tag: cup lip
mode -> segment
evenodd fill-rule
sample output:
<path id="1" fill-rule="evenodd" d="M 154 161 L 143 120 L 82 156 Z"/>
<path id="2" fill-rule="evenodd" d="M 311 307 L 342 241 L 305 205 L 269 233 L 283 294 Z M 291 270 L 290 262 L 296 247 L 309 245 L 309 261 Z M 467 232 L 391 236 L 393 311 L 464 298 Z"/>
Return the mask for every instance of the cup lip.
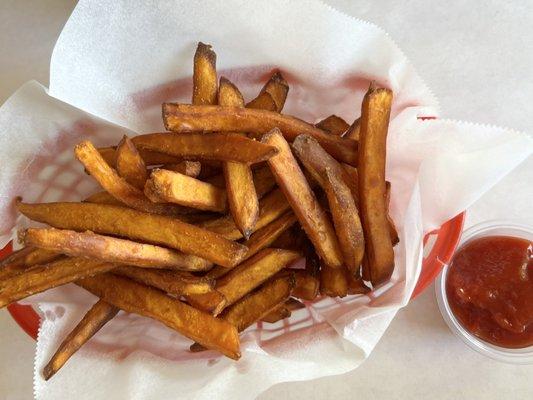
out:
<path id="1" fill-rule="evenodd" d="M 452 332 L 471 348 L 479 353 L 498 361 L 515 364 L 533 364 L 533 345 L 528 347 L 516 349 L 500 347 L 484 341 L 469 332 L 462 326 L 453 313 L 449 305 L 446 292 L 446 279 L 449 267 L 446 263 L 437 279 L 435 287 L 437 301 L 439 309 L 444 320 Z M 492 235 L 518 237 L 533 240 L 533 226 L 527 225 L 513 221 L 503 220 L 489 220 L 474 225 L 464 231 L 461 236 L 456 252 L 465 244 L 473 239 Z M 453 260 L 453 256 L 449 263 L 451 264 Z M 504 232 L 496 232 L 499 230 Z"/>

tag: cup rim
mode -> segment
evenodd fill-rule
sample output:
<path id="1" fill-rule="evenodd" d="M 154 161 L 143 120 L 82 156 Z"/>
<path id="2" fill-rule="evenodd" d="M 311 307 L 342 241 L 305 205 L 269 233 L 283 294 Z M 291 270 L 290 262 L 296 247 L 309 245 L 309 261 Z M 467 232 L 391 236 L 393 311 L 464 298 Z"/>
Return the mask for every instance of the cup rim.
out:
<path id="1" fill-rule="evenodd" d="M 453 260 L 453 256 L 449 264 L 445 264 L 436 282 L 435 289 L 438 306 L 441 314 L 444 320 L 452 332 L 471 348 L 479 353 L 498 361 L 515 364 L 533 364 L 533 345 L 523 348 L 508 348 L 497 346 L 482 340 L 471 333 L 462 326 L 453 313 L 447 299 L 446 286 L 446 279 L 449 267 Z M 503 220 L 489 220 L 474 225 L 464 231 L 461 236 L 456 252 L 465 244 L 473 239 L 486 236 L 491 236 L 492 231 L 494 235 L 519 237 L 533 240 L 533 227 L 513 221 Z M 510 233 L 497 233 L 496 230 L 507 231 Z"/>

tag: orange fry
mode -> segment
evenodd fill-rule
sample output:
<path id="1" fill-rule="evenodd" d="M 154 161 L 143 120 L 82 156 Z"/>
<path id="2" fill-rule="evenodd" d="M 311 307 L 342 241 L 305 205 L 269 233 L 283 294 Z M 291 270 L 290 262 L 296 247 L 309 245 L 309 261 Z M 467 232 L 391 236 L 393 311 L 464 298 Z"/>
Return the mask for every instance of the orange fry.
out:
<path id="1" fill-rule="evenodd" d="M 360 135 L 360 130 L 361 118 L 357 118 L 349 127 L 344 134 L 343 137 L 350 139 L 357 140 L 358 142 Z"/>
<path id="2" fill-rule="evenodd" d="M 116 162 L 115 162 L 118 175 L 125 179 L 128 183 L 137 188 L 142 190 L 147 179 L 148 174 L 146 168 L 146 166 L 142 158 L 130 139 L 125 135 L 117 147 L 115 152 Z"/>
<path id="3" fill-rule="evenodd" d="M 155 165 L 169 164 L 173 164 L 181 162 L 179 158 L 156 152 L 137 148 L 137 150 L 144 162 L 146 166 Z M 115 157 L 116 147 L 99 147 L 98 151 L 102 157 L 111 168 L 116 168 L 116 155 Z"/>
<path id="4" fill-rule="evenodd" d="M 335 115 L 331 115 L 326 118 L 315 124 L 315 128 L 316 127 L 330 133 L 331 134 L 337 136 L 342 136 L 345 131 L 350 127 L 343 119 Z"/>
<path id="5" fill-rule="evenodd" d="M 209 45 L 199 42 L 194 56 L 193 67 L 193 90 L 192 103 L 197 105 L 208 104 L 216 104 L 217 88 L 216 55 Z"/>
<path id="6" fill-rule="evenodd" d="M 348 283 L 346 275 L 347 270 L 344 268 L 331 268 L 322 263 L 320 271 L 320 292 L 324 295 L 331 297 L 345 297 L 348 292 Z"/>
<path id="7" fill-rule="evenodd" d="M 273 310 L 266 315 L 261 318 L 262 322 L 272 323 L 272 324 L 284 319 L 289 318 L 291 315 L 291 310 L 288 309 L 285 305 L 286 304 L 282 304 L 282 305 Z"/>
<path id="8" fill-rule="evenodd" d="M 265 134 L 277 127 L 283 134 L 287 140 L 292 141 L 300 134 L 306 134 L 313 137 L 333 156 L 340 161 L 353 165 L 357 164 L 357 141 L 346 139 L 331 135 L 299 119 L 289 116 L 270 111 L 245 108 L 214 106 L 199 106 L 170 103 L 163 103 L 163 117 L 166 129 L 175 132 L 199 132 L 208 131 L 231 132 L 245 132 L 257 135 Z"/>
<path id="9" fill-rule="evenodd" d="M 288 84 L 279 71 L 275 71 L 269 80 L 263 87 L 257 97 L 246 105 L 247 108 L 270 110 L 280 113 L 284 106 L 289 89 Z M 269 97 L 274 102 L 275 108 L 271 109 Z"/>

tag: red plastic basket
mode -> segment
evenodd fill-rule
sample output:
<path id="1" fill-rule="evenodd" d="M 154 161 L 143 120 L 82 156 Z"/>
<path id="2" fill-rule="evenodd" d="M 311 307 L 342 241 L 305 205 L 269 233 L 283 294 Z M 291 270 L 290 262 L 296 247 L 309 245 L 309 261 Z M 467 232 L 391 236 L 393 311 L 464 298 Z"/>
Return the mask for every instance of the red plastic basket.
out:
<path id="1" fill-rule="evenodd" d="M 427 234 L 424 240 L 424 254 L 426 254 L 423 260 L 422 271 L 412 296 L 413 299 L 420 294 L 436 277 L 440 272 L 445 264 L 449 262 L 458 244 L 461 234 L 465 217 L 465 213 L 463 212 L 445 223 L 438 229 Z M 15 303 L 8 306 L 8 310 L 12 317 L 23 330 L 32 338 L 36 339 L 40 322 L 40 318 L 37 312 L 30 306 Z M 10 243 L 4 249 L 0 250 L 0 259 L 6 256 L 13 251 Z"/>

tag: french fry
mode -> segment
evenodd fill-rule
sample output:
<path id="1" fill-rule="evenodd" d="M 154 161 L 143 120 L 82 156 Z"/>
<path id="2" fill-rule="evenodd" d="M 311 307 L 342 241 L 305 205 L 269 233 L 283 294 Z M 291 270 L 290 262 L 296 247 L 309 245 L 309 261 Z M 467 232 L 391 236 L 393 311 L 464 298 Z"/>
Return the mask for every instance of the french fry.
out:
<path id="1" fill-rule="evenodd" d="M 296 299 L 291 297 L 285 303 L 286 308 L 290 310 L 290 311 L 294 311 L 300 309 L 306 308 L 306 307 L 303 303 Z"/>
<path id="2" fill-rule="evenodd" d="M 180 158 L 175 157 L 153 151 L 146 150 L 137 148 L 137 150 L 144 162 L 146 166 L 168 164 L 175 164 L 181 162 Z M 99 147 L 98 151 L 102 157 L 111 168 L 116 168 L 116 159 L 115 155 L 116 149 L 115 147 Z"/>
<path id="3" fill-rule="evenodd" d="M 335 173 L 328 167 L 326 170 L 326 193 L 335 229 L 341 248 L 346 268 L 353 274 L 359 271 L 364 254 L 365 244 L 361 223 L 355 203 L 350 190 L 341 177 Z"/>
<path id="4" fill-rule="evenodd" d="M 347 293 L 350 295 L 365 294 L 369 292 L 370 288 L 365 284 L 363 280 L 360 276 L 356 276 L 353 274 L 347 271 L 346 275 L 348 291 Z"/>
<path id="5" fill-rule="evenodd" d="M 357 118 L 349 127 L 344 134 L 343 137 L 354 140 L 358 141 L 360 136 L 360 130 L 361 118 Z"/>
<path id="6" fill-rule="evenodd" d="M 272 191 L 259 202 L 259 217 L 254 227 L 254 232 L 278 218 L 291 208 L 284 195 L 280 190 L 277 189 Z M 198 226 L 202 228 L 218 234 L 229 240 L 237 240 L 242 238 L 242 234 L 237 228 L 231 216 L 227 216 L 210 220 L 199 223 Z"/>
<path id="7" fill-rule="evenodd" d="M 80 233 L 70 230 L 59 230 L 54 228 L 44 229 L 30 228 L 20 234 L 21 239 L 29 246 L 34 246 L 49 251 L 76 257 L 87 257 L 112 262 L 133 265 L 145 268 L 174 269 L 188 271 L 201 271 L 208 270 L 212 267 L 212 263 L 199 257 L 181 253 L 177 251 L 158 246 L 135 242 L 128 240 L 95 234 L 91 232 Z"/>
<path id="8" fill-rule="evenodd" d="M 289 317 L 291 316 L 291 311 L 283 304 L 272 311 L 260 319 L 264 322 L 271 323 L 273 323 L 272 324 Z"/>
<path id="9" fill-rule="evenodd" d="M 344 268 L 330 268 L 328 265 L 322 264 L 320 270 L 320 292 L 324 295 L 331 297 L 345 297 L 348 292 L 348 283 L 346 275 L 347 270 Z"/>
<path id="10" fill-rule="evenodd" d="M 342 164 L 343 169 L 345 173 L 344 178 L 345 183 L 347 184 L 351 192 L 357 208 L 359 203 L 358 180 L 358 174 L 357 169 L 347 164 Z"/>
<path id="11" fill-rule="evenodd" d="M 296 252 L 285 250 L 268 248 L 261 251 L 254 256 L 230 271 L 217 280 L 215 288 L 226 300 L 225 308 L 230 306 L 254 289 L 260 285 L 287 265 L 301 256 Z M 214 315 L 218 315 L 215 311 Z"/>
<path id="12" fill-rule="evenodd" d="M 196 161 L 183 161 L 178 163 L 172 164 L 165 164 L 160 168 L 167 170 L 177 172 L 186 175 L 190 177 L 195 178 L 199 177 L 201 171 L 203 167 L 200 162 Z"/>
<path id="13" fill-rule="evenodd" d="M 197 177 L 200 179 L 205 180 L 209 178 L 222 173 L 221 165 L 219 165 L 219 162 L 211 161 L 204 161 L 201 165 L 200 173 Z"/>
<path id="14" fill-rule="evenodd" d="M 170 103 L 163 103 L 163 117 L 166 129 L 175 132 L 199 132 L 208 131 L 231 132 L 238 131 L 258 135 L 266 134 L 274 128 L 278 128 L 287 140 L 292 141 L 300 134 L 306 134 L 315 138 L 325 150 L 338 160 L 355 166 L 357 162 L 357 141 L 331 135 L 303 121 L 293 117 L 269 111 L 245 108 L 214 106 L 199 106 Z M 159 150 L 154 147 L 150 150 Z"/>
<path id="15" fill-rule="evenodd" d="M 224 162 L 223 168 L 225 179 L 228 205 L 232 216 L 237 227 L 246 239 L 249 237 L 258 218 L 259 212 L 258 198 L 254 184 L 252 172 L 249 166 L 243 163 L 231 162 Z M 228 79 L 220 78 L 220 89 L 218 95 L 218 103 L 223 106 L 244 107 L 244 100 L 238 89 Z"/>
<path id="16" fill-rule="evenodd" d="M 392 91 L 385 89 L 371 87 L 363 99 L 360 131 L 361 141 L 360 140 L 358 171 L 359 177 L 358 183 L 360 196 L 359 201 L 360 213 L 365 239 L 365 251 L 368 269 L 367 273 L 373 285 L 377 285 L 389 279 L 394 269 L 394 255 L 387 218 L 385 174 L 386 148 L 386 140 L 392 100 Z"/>
<path id="17" fill-rule="evenodd" d="M 311 301 L 315 299 L 318 295 L 320 284 L 319 279 L 308 272 L 304 270 L 292 270 L 289 272 L 294 273 L 295 281 L 295 285 L 292 292 L 292 296 L 302 300 Z"/>
<path id="18" fill-rule="evenodd" d="M 262 141 L 276 147 L 279 153 L 268 161 L 275 178 L 286 197 L 300 223 L 322 260 L 332 268 L 340 268 L 343 264 L 341 251 L 330 220 L 318 203 L 290 149 L 289 145 L 283 137 L 277 127 L 263 137 Z"/>
<path id="19" fill-rule="evenodd" d="M 259 199 L 268 193 L 277 185 L 275 180 L 268 166 L 264 166 L 253 170 L 253 176 L 254 184 L 257 196 Z M 226 186 L 224 175 L 220 174 L 221 175 L 215 175 L 210 177 L 205 180 L 206 182 L 221 188 L 225 188 Z"/>
<path id="20" fill-rule="evenodd" d="M 175 218 L 145 213 L 131 209 L 109 205 L 88 203 L 64 203 L 26 204 L 19 201 L 17 205 L 18 210 L 32 220 L 45 223 L 57 228 L 79 231 L 89 230 L 96 233 L 114 235 L 180 250 L 185 253 L 195 255 L 226 267 L 232 267 L 238 264 L 247 252 L 247 248 L 237 243 L 232 242 L 217 234 L 190 224 L 185 223 Z"/>
<path id="21" fill-rule="evenodd" d="M 290 86 L 288 84 L 279 71 L 276 71 L 262 89 L 257 97 L 246 105 L 247 108 L 270 110 L 270 103 L 268 99 L 268 95 L 273 101 L 276 107 L 271 111 L 281 112 L 284 106 Z M 224 104 L 218 103 L 222 105 Z"/>
<path id="22" fill-rule="evenodd" d="M 127 205 L 120 201 L 115 198 L 107 192 L 105 191 L 101 191 L 103 192 L 98 192 L 86 198 L 84 201 L 85 202 L 100 204 L 116 205 L 117 206 L 127 207 Z"/>
<path id="23" fill-rule="evenodd" d="M 177 172 L 170 171 L 163 169 L 153 169 L 144 189 L 145 194 L 152 202 L 174 203 L 196 209 L 209 211 L 224 212 L 227 207 L 227 199 L 226 192 L 222 189 L 210 184 Z"/>
<path id="24" fill-rule="evenodd" d="M 219 317 L 228 322 L 237 328 L 238 332 L 242 332 L 247 328 L 270 313 L 272 310 L 276 309 L 285 304 L 291 294 L 292 287 L 294 286 L 294 280 L 292 276 L 287 276 L 271 280 L 263 285 L 255 291 L 249 294 L 225 310 Z M 203 347 L 197 343 L 191 346 L 191 351 L 195 352 L 203 350 Z"/>
<path id="25" fill-rule="evenodd" d="M 399 235 L 397 229 L 389 211 L 390 205 L 390 204 L 391 183 L 387 181 L 386 182 L 385 203 L 387 208 L 387 218 L 392 245 L 394 246 L 399 243 Z"/>
<path id="26" fill-rule="evenodd" d="M 307 239 L 305 235 L 299 224 L 295 224 L 290 228 L 281 233 L 279 237 L 273 242 L 271 247 L 280 248 L 297 251 L 303 251 L 303 242 Z M 312 247 L 312 244 L 309 245 Z"/>
<path id="27" fill-rule="evenodd" d="M 0 261 L 0 281 L 17 275 L 38 264 L 45 264 L 55 260 L 61 257 L 61 254 L 53 251 L 31 247 L 26 247 L 14 252 Z"/>
<path id="28" fill-rule="evenodd" d="M 250 238 L 243 243 L 248 249 L 248 251 L 244 259 L 245 260 L 251 257 L 261 250 L 268 247 L 284 232 L 294 224 L 295 224 L 297 220 L 295 216 L 292 212 L 287 212 L 287 213 L 260 229 L 254 232 L 250 237 Z"/>
<path id="29" fill-rule="evenodd" d="M 197 294 L 186 296 L 185 297 L 188 303 L 197 309 L 210 313 L 216 316 L 226 307 L 227 301 L 225 297 L 221 293 L 216 290 L 209 291 L 211 292 L 201 294 Z"/>
<path id="30" fill-rule="evenodd" d="M 82 258 L 66 258 L 51 262 L 47 264 L 37 265 L 23 273 L 4 280 L 0 282 L 0 308 L 27 297 L 61 285 L 75 281 L 81 278 L 106 272 L 116 267 L 116 264 Z"/>
<path id="31" fill-rule="evenodd" d="M 173 271 L 146 269 L 128 266 L 120 266 L 112 271 L 115 274 L 129 278 L 133 280 L 159 289 L 165 292 L 176 296 L 202 294 L 212 292 L 213 281 L 203 278 L 195 276 L 190 274 Z"/>
<path id="32" fill-rule="evenodd" d="M 108 322 L 115 317 L 119 310 L 118 308 L 99 299 L 84 316 L 74 329 L 68 335 L 63 341 L 43 370 L 43 375 L 45 380 L 49 380 L 52 376 L 56 374 L 63 365 L 91 338 Z"/>
<path id="33" fill-rule="evenodd" d="M 163 204 L 155 204 L 148 200 L 140 190 L 128 183 L 116 173 L 116 171 L 110 167 L 100 155 L 90 141 L 85 141 L 75 146 L 75 154 L 79 161 L 84 165 L 86 169 L 97 182 L 116 199 L 133 208 L 142 211 L 165 215 L 178 215 L 184 213 L 183 208 L 175 205 Z"/>
<path id="34" fill-rule="evenodd" d="M 238 332 L 235 327 L 227 322 L 200 311 L 164 294 L 160 291 L 138 283 L 126 278 L 119 277 L 111 274 L 103 274 L 97 277 L 79 280 L 77 284 L 107 302 L 125 311 L 155 319 L 207 348 L 216 350 L 229 357 L 235 359 L 240 357 Z"/>
<path id="35" fill-rule="evenodd" d="M 197 105 L 210 104 L 216 104 L 217 91 L 216 55 L 209 45 L 199 42 L 194 56 L 193 69 L 193 88 L 192 103 Z"/>
<path id="36" fill-rule="evenodd" d="M 188 160 L 209 160 L 232 161 L 249 164 L 248 165 L 264 161 L 276 154 L 276 150 L 272 147 L 234 133 L 167 133 L 154 133 L 137 136 L 131 139 L 137 148 L 159 152 L 167 154 L 171 156 Z M 209 106 L 194 106 L 197 107 L 211 107 Z"/>
<path id="37" fill-rule="evenodd" d="M 135 187 L 142 190 L 147 179 L 148 175 L 144 161 L 130 139 L 125 134 L 115 152 L 116 161 L 115 163 L 118 174 L 130 184 Z"/>
<path id="38" fill-rule="evenodd" d="M 342 136 L 343 134 L 350 126 L 348 123 L 341 118 L 335 115 L 331 115 L 326 118 L 315 124 L 315 128 L 316 127 L 333 135 L 338 136 Z"/>

